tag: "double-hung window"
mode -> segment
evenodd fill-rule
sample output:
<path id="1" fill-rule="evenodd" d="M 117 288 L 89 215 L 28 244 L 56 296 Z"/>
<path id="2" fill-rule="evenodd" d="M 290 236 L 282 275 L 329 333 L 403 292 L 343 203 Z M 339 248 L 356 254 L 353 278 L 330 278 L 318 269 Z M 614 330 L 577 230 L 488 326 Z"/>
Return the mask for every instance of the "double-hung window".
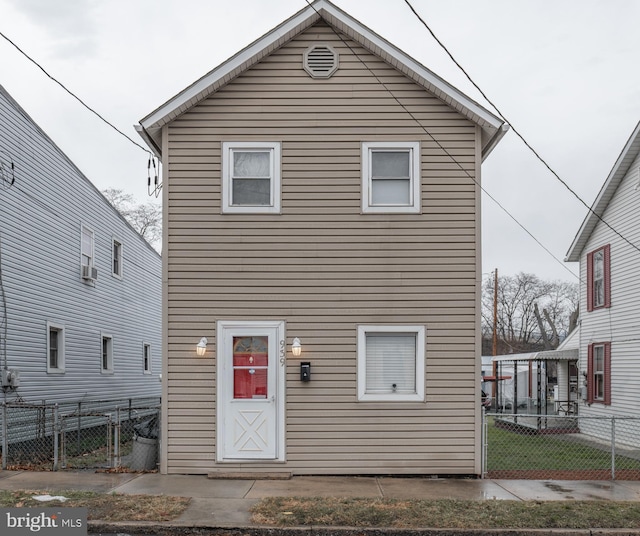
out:
<path id="1" fill-rule="evenodd" d="M 151 374 L 152 370 L 151 371 L 152 358 L 151 349 L 151 345 L 147 343 L 143 343 L 143 374 Z"/>
<path id="2" fill-rule="evenodd" d="M 606 245 L 598 249 L 587 254 L 587 310 L 591 311 L 602 308 L 607 308 L 611 306 L 611 299 L 610 292 L 611 286 L 610 263 L 610 245 Z"/>
<path id="3" fill-rule="evenodd" d="M 112 241 L 112 275 L 118 278 L 122 278 L 123 274 L 123 246 L 121 242 L 114 238 Z"/>
<path id="4" fill-rule="evenodd" d="M 280 213 L 281 203 L 281 148 L 280 143 L 274 142 L 222 142 L 222 213 L 267 213 L 276 214 Z"/>
<path id="5" fill-rule="evenodd" d="M 611 405 L 611 342 L 605 342 L 603 343 L 593 343 L 588 346 L 587 381 L 587 401 L 589 404 L 598 403 L 606 405 Z"/>
<path id="6" fill-rule="evenodd" d="M 94 232 L 83 224 L 82 228 L 81 241 L 81 262 L 82 266 L 87 266 L 92 267 L 94 264 Z"/>
<path id="7" fill-rule="evenodd" d="M 47 373 L 64 373 L 65 361 L 65 329 L 63 325 L 47 322 Z"/>
<path id="8" fill-rule="evenodd" d="M 425 326 L 394 326 L 360 325 L 358 329 L 358 400 L 365 401 L 424 401 L 425 392 Z"/>
<path id="9" fill-rule="evenodd" d="M 363 142 L 362 147 L 362 213 L 420 213 L 421 209 L 420 145 L 418 142 Z"/>
<path id="10" fill-rule="evenodd" d="M 108 374 L 113 373 L 113 340 L 112 336 L 103 333 L 101 336 L 101 372 Z"/>

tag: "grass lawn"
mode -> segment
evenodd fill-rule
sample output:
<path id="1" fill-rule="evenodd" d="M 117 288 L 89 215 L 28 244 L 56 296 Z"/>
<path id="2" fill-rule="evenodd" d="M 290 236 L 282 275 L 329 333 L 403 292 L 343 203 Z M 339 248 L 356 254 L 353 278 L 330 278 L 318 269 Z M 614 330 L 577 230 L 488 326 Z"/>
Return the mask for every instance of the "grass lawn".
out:
<path id="1" fill-rule="evenodd" d="M 277 527 L 296 526 L 346 526 L 357 527 L 492 529 L 504 528 L 519 529 L 544 529 L 557 528 L 580 529 L 614 528 L 635 529 L 640 528 L 640 502 L 586 501 L 528 502 L 489 500 L 481 501 L 444 499 L 430 501 L 417 499 L 403 500 L 360 498 L 308 498 L 280 497 L 261 500 L 252 510 L 252 519 L 255 524 Z M 25 490 L 21 491 L 0 491 L 0 507 L 87 507 L 88 519 L 109 522 L 169 522 L 178 518 L 188 506 L 190 499 L 186 497 L 107 494 L 73 491 L 46 491 Z M 32 496 L 47 493 L 54 496 L 61 495 L 69 499 L 64 502 L 52 501 L 44 503 L 35 500 Z"/>
<path id="2" fill-rule="evenodd" d="M 640 528 L 640 502 L 587 501 L 525 502 L 492 500 L 480 501 L 442 499 L 433 501 L 413 500 L 331 498 L 270 498 L 263 500 L 253 508 L 253 521 L 258 524 L 277 526 L 339 526 L 362 527 L 482 529 L 543 529 L 558 528 L 579 529 L 602 528 Z"/>
<path id="3" fill-rule="evenodd" d="M 89 520 L 116 521 L 153 521 L 158 522 L 169 521 L 178 517 L 188 506 L 190 499 L 183 497 L 109 494 L 80 491 L 35 491 L 31 490 L 11 491 L 0 491 L 0 507 L 36 507 L 40 508 L 61 507 L 87 507 Z M 42 502 L 35 500 L 33 496 L 46 494 L 66 497 L 68 501 L 54 501 Z"/>
<path id="4" fill-rule="evenodd" d="M 493 418 L 489 418 L 487 429 L 488 448 L 487 453 L 487 471 L 498 470 L 502 471 L 517 470 L 549 470 L 553 471 L 570 470 L 609 470 L 611 466 L 611 453 L 608 449 L 589 445 L 582 441 L 577 441 L 574 436 L 559 434 L 528 434 L 496 427 Z M 640 461 L 618 454 L 615 459 L 615 469 L 640 470 Z"/>

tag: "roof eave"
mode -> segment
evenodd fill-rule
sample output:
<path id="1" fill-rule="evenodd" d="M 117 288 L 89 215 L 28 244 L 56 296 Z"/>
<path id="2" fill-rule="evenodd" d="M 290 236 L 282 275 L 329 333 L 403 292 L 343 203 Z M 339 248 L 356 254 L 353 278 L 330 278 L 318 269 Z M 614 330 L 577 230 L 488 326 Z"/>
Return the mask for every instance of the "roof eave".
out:
<path id="1" fill-rule="evenodd" d="M 138 123 L 148 132 L 152 132 L 152 138 L 156 138 L 161 127 L 234 78 L 297 34 L 320 19 L 320 15 L 314 12 L 309 12 L 310 5 L 300 11 L 229 58 L 146 116 Z"/>
<path id="2" fill-rule="evenodd" d="M 589 210 L 565 257 L 565 262 L 576 262 L 580 261 L 581 254 L 591 234 L 602 217 L 614 194 L 632 164 L 640 152 L 640 123 L 639 121 L 621 152 L 612 169 Z"/>
<path id="3" fill-rule="evenodd" d="M 482 151 L 482 162 L 486 159 L 500 141 L 506 134 L 510 128 L 510 127 L 507 123 L 503 123 L 497 131 L 483 144 Z"/>
<path id="4" fill-rule="evenodd" d="M 322 17 L 335 27 L 379 56 L 387 62 L 482 128 L 483 132 L 482 154 L 484 160 L 506 132 L 505 125 L 503 121 L 415 60 L 337 7 L 327 0 L 315 0 L 312 4 L 304 8 L 269 32 L 258 39 L 211 71 L 141 120 L 140 125 L 156 148 L 161 147 L 161 127 L 230 81 L 314 23 Z"/>
<path id="5" fill-rule="evenodd" d="M 161 159 L 161 149 L 152 134 L 151 134 L 140 124 L 134 126 L 134 128 L 150 148 L 157 158 Z M 156 130 L 161 131 L 161 128 Z"/>

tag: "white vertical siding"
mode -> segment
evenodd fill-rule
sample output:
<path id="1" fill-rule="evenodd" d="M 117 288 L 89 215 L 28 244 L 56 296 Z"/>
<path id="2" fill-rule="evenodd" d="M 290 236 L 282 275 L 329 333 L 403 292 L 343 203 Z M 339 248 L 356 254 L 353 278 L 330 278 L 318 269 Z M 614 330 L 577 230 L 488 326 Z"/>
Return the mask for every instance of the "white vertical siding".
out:
<path id="1" fill-rule="evenodd" d="M 0 144 L 2 159 L 14 161 L 16 179 L 13 188 L 0 184 L 0 238 L 2 250 L 2 272 L 7 304 L 7 365 L 20 371 L 22 383 L 16 393 L 7 394 L 6 399 L 11 400 L 18 395 L 28 402 L 46 401 L 51 402 L 156 396 L 160 396 L 161 340 L 161 274 L 160 257 L 124 220 L 94 187 L 2 88 L 0 88 Z M 65 326 L 65 373 L 60 375 L 47 374 L 47 320 Z M 94 230 L 96 264 L 99 279 L 93 285 L 80 278 L 80 245 L 82 224 Z M 114 374 L 100 374 L 101 332 L 113 336 Z M 112 239 L 116 235 L 124 248 L 124 278 L 112 278 Z M 152 374 L 143 374 L 143 341 L 152 346 Z"/>

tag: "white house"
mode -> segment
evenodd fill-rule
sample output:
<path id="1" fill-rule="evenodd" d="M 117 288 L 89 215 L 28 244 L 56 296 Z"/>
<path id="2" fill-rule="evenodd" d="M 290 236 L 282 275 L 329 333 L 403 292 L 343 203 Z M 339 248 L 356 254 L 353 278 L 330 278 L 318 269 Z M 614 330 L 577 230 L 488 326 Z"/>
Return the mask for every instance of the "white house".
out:
<path id="1" fill-rule="evenodd" d="M 161 386 L 158 377 L 161 371 L 161 257 L 126 221 L 6 91 L 0 85 L 0 361 L 3 400 L 53 403 L 161 396 Z"/>
<path id="2" fill-rule="evenodd" d="M 584 389 L 579 413 L 583 417 L 637 414 L 640 403 L 640 308 L 640 286 L 637 280 L 637 269 L 640 261 L 640 122 L 621 152 L 568 251 L 566 261 L 580 263 L 580 338 L 579 366 Z M 583 430 L 586 423 L 580 423 Z"/>

